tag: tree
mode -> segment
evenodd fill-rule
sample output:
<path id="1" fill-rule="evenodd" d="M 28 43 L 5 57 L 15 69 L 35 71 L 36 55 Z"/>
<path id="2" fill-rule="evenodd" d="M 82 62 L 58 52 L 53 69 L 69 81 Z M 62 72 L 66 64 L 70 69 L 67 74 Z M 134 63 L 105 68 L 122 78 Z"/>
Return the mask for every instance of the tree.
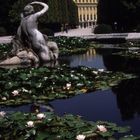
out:
<path id="1" fill-rule="evenodd" d="M 99 0 L 98 9 L 98 22 L 99 24 L 103 23 L 105 24 L 109 24 L 111 25 L 114 30 L 116 25 L 119 32 L 133 31 L 140 22 L 140 0 L 107 0 Z M 116 23 L 117 23 L 117 25 L 113 24 Z"/>
<path id="2" fill-rule="evenodd" d="M 11 9 L 11 5 L 17 0 L 11 0 L 13 1 L 9 0 L 3 0 L 5 1 L 0 1 L 0 27 L 2 27 L 6 29 L 7 31 L 10 29 L 10 25 L 9 27 L 10 23 L 9 25 L 10 21 L 8 17 L 9 11 Z"/>
<path id="3" fill-rule="evenodd" d="M 49 9 L 45 15 L 40 19 L 40 28 L 46 28 L 46 27 L 51 29 L 52 30 L 56 31 L 60 30 L 62 24 L 65 24 L 76 25 L 76 24 L 78 20 L 77 8 L 73 1 L 74 0 L 51 0 L 45 1 L 47 0 L 40 0 L 43 2 L 47 3 L 49 7 Z M 17 0 L 12 6 L 11 10 L 9 12 L 10 21 L 13 25 L 13 26 L 17 28 L 17 25 L 19 25 L 20 19 L 20 14 L 22 11 L 25 5 L 34 0 Z M 38 9 L 41 7 L 37 7 L 34 9 Z"/>
<path id="4" fill-rule="evenodd" d="M 78 8 L 74 1 L 72 0 L 67 0 L 68 4 L 68 12 L 69 22 L 69 26 L 73 27 L 72 28 L 76 26 L 77 24 L 78 26 Z"/>

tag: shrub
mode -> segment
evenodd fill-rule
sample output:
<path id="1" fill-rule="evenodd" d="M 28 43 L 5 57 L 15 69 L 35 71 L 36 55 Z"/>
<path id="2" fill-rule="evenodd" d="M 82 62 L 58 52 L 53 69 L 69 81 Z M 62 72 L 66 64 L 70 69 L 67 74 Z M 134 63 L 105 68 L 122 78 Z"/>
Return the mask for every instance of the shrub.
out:
<path id="1" fill-rule="evenodd" d="M 0 27 L 0 36 L 4 36 L 7 35 L 6 29 L 4 27 Z"/>
<path id="2" fill-rule="evenodd" d="M 44 29 L 40 29 L 40 30 L 42 33 L 47 35 L 48 36 L 54 36 L 54 33 L 51 29 L 47 28 L 42 28 Z"/>
<path id="3" fill-rule="evenodd" d="M 94 33 L 97 34 L 111 33 L 113 32 L 112 27 L 109 25 L 105 24 L 101 24 L 97 26 L 96 26 L 94 30 Z"/>
<path id="4" fill-rule="evenodd" d="M 136 31 L 136 32 L 140 32 L 140 23 L 138 26 L 137 24 Z"/>

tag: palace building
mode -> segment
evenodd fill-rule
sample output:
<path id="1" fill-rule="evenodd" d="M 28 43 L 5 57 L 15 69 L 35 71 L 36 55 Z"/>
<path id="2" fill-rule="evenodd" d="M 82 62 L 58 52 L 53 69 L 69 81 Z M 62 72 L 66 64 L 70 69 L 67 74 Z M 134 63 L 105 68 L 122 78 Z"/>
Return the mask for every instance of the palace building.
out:
<path id="1" fill-rule="evenodd" d="M 82 27 L 83 28 L 91 26 L 91 27 L 95 25 L 96 25 L 97 21 L 97 6 L 98 0 L 75 0 L 73 1 L 77 4 L 78 8 L 78 13 L 79 23 L 79 27 Z"/>

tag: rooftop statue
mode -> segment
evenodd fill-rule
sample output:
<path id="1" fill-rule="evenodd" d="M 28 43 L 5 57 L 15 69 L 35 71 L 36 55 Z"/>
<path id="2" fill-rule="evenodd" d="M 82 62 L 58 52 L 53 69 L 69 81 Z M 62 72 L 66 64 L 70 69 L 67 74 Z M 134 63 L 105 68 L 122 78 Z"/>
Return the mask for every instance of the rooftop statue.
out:
<path id="1" fill-rule="evenodd" d="M 21 13 L 21 21 L 17 31 L 17 35 L 13 38 L 12 43 L 13 48 L 12 51 L 12 57 L 10 58 L 8 58 L 0 63 L 0 65 L 17 64 L 29 64 L 33 63 L 46 62 L 50 61 L 55 60 L 58 58 L 59 50 L 56 43 L 51 41 L 52 42 L 48 41 L 48 39 L 47 35 L 42 34 L 38 29 L 38 18 L 44 14 L 48 11 L 48 5 L 42 2 L 39 2 L 35 1 L 31 3 L 30 3 L 24 7 L 23 13 Z M 32 6 L 36 4 L 40 5 L 43 7 L 41 11 L 35 12 L 34 9 L 34 7 Z"/>

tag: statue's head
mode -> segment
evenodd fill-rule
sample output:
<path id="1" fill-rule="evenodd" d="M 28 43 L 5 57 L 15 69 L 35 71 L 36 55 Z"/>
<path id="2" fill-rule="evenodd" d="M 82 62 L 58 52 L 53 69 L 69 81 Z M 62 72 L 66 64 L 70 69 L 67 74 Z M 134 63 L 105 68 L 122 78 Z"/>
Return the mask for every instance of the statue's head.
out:
<path id="1" fill-rule="evenodd" d="M 23 12 L 24 16 L 27 16 L 33 13 L 34 13 L 34 9 L 32 5 L 28 4 L 29 5 L 25 6 Z"/>

